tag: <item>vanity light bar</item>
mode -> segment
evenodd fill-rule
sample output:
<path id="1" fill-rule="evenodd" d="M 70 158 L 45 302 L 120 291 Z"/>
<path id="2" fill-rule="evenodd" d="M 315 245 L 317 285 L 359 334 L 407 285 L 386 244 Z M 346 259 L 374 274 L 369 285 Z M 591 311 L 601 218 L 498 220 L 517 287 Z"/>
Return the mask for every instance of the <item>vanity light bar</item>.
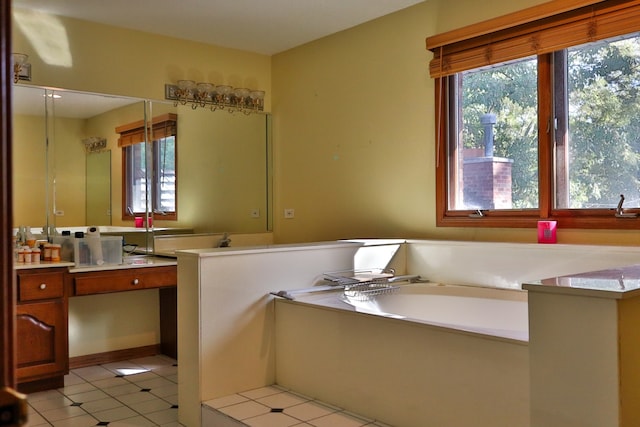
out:
<path id="1" fill-rule="evenodd" d="M 165 99 L 173 100 L 175 106 L 180 105 L 191 105 L 193 109 L 200 107 L 205 108 L 210 107 L 211 111 L 220 110 L 225 110 L 231 113 L 236 112 L 241 112 L 247 114 L 264 111 L 264 100 L 265 92 L 260 90 L 255 90 L 244 88 L 235 88 L 225 85 L 215 85 L 208 83 L 196 83 L 191 80 L 179 80 L 176 85 L 170 84 L 165 84 Z"/>

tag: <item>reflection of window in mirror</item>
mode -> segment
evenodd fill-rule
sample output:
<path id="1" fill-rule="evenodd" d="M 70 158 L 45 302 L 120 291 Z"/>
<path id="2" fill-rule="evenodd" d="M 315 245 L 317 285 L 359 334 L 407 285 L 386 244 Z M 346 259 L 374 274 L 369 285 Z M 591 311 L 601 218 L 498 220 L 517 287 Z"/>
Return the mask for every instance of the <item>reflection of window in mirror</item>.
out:
<path id="1" fill-rule="evenodd" d="M 154 163 L 150 171 L 147 167 L 147 159 L 144 122 L 141 121 L 120 126 L 115 130 L 120 134 L 118 145 L 122 148 L 123 174 L 123 209 L 122 216 L 123 220 L 133 220 L 135 216 L 144 216 L 148 204 L 155 220 L 177 220 L 177 164 L 176 160 L 177 148 L 177 116 L 170 113 L 154 118 L 148 130 L 151 141 L 150 147 L 152 151 L 148 159 Z M 147 187 L 147 176 L 148 172 L 152 172 L 149 177 L 151 181 Z M 149 197 L 147 197 L 147 188 L 149 188 Z"/>

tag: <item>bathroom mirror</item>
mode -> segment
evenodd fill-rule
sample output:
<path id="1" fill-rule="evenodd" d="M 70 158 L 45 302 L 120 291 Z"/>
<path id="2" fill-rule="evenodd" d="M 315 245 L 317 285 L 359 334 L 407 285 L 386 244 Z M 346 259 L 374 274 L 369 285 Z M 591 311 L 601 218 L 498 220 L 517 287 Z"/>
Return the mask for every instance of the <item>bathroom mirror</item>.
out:
<path id="1" fill-rule="evenodd" d="M 14 226 L 21 224 L 36 227 L 84 227 L 88 225 L 108 226 L 113 224 L 112 215 L 112 175 L 115 168 L 110 159 L 109 145 L 114 143 L 116 136 L 114 130 L 120 120 L 143 120 L 145 112 L 144 101 L 136 99 L 49 89 L 15 84 L 13 98 Z M 103 146 L 88 141 L 104 140 Z M 100 215 L 94 214 L 100 209 Z"/>
<path id="2" fill-rule="evenodd" d="M 153 224 L 154 231 L 171 228 L 189 229 L 196 233 L 213 232 L 263 232 L 271 230 L 271 157 L 270 118 L 269 114 L 230 114 L 225 111 L 212 112 L 207 109 L 196 109 L 163 101 L 145 101 L 138 99 L 42 88 L 25 85 L 14 85 L 13 150 L 14 166 L 14 226 L 25 225 L 63 228 L 93 225 L 120 227 L 134 227 L 134 222 L 123 218 L 122 174 L 122 150 L 117 143 L 121 135 L 115 129 L 128 123 L 143 122 L 168 113 L 177 115 L 177 189 L 178 220 L 165 220 L 156 213 Z M 87 143 L 104 141 L 106 145 L 87 149 Z"/>
<path id="3" fill-rule="evenodd" d="M 86 155 L 86 215 L 86 224 L 111 225 L 111 213 L 112 209 L 111 202 L 111 150 L 101 149 L 89 149 Z"/>

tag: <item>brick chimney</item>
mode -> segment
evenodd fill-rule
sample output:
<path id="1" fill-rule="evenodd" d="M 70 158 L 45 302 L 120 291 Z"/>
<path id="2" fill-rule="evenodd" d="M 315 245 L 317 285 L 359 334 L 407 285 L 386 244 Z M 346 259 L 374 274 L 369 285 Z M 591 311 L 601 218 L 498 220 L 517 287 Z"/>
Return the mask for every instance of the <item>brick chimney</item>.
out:
<path id="1" fill-rule="evenodd" d="M 493 156 L 494 127 L 497 121 L 495 114 L 486 114 L 481 117 L 481 122 L 484 128 L 484 156 L 478 156 L 478 150 L 465 150 L 463 165 L 464 205 L 469 209 L 512 209 L 512 170 L 513 160 Z"/>

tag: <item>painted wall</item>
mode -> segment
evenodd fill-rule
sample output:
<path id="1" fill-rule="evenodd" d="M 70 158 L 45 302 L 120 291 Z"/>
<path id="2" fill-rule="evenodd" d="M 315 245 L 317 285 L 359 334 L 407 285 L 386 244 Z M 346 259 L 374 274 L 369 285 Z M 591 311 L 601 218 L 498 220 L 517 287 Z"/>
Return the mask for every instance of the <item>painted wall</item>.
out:
<path id="1" fill-rule="evenodd" d="M 100 93 L 160 100 L 164 99 L 164 85 L 184 79 L 266 90 L 265 110 L 270 111 L 271 85 L 271 58 L 263 55 L 117 28 L 109 26 L 34 12 L 24 9 L 14 8 L 13 41 L 14 51 L 28 54 L 32 69 L 32 84 Z"/>
<path id="2" fill-rule="evenodd" d="M 13 198 L 14 228 L 21 224 L 36 226 L 43 226 L 46 221 L 46 176 L 45 171 L 46 167 L 45 146 L 45 125 L 44 118 L 40 117 L 23 115 L 13 117 L 13 137 L 14 141 L 13 148 Z"/>
<path id="3" fill-rule="evenodd" d="M 413 7 L 274 56 L 273 61 L 273 97 L 275 160 L 275 237 L 278 242 L 309 241 L 369 236 L 384 237 L 422 237 L 466 240 L 536 242 L 535 229 L 491 229 L 439 228 L 435 225 L 435 185 L 434 98 L 433 81 L 428 74 L 428 65 L 431 55 L 425 48 L 425 37 L 542 3 L 534 0 L 495 0 L 482 3 L 481 8 L 475 0 L 425 1 Z M 558 235 L 559 243 L 637 244 L 640 237 L 636 232 L 599 230 L 595 231 L 560 229 Z M 283 219 L 284 208 L 295 208 L 295 219 Z"/>

